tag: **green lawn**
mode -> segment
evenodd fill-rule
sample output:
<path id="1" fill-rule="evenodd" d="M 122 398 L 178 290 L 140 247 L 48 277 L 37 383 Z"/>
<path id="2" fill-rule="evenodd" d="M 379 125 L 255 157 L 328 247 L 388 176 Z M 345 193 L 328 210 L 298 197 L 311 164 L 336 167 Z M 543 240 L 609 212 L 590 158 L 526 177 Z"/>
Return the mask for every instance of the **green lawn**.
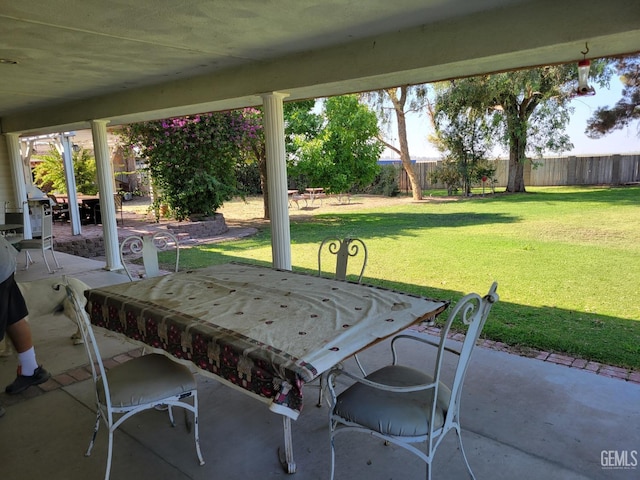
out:
<path id="1" fill-rule="evenodd" d="M 337 214 L 316 214 L 309 220 L 291 223 L 292 261 L 294 270 L 316 269 L 318 243 L 326 236 L 356 236 L 366 241 L 370 254 L 364 282 L 440 298 L 455 299 L 470 291 L 485 293 L 493 280 L 498 281 L 501 300 L 494 308 L 484 330 L 485 337 L 519 347 L 563 352 L 590 360 L 640 369 L 640 188 L 575 188 L 529 188 L 528 194 L 487 196 L 463 200 L 417 203 Z M 181 268 L 193 268 L 235 260 L 271 263 L 270 233 L 268 229 L 247 240 L 195 247 L 181 250 Z"/>

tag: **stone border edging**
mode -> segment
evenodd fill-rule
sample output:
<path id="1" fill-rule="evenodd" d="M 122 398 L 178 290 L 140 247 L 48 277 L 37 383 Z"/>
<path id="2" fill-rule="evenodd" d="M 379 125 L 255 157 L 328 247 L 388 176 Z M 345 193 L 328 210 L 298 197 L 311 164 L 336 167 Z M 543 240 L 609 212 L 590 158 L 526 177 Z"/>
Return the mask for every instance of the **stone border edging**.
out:
<path id="1" fill-rule="evenodd" d="M 633 383 L 640 384 L 640 370 L 628 369 L 585 360 L 567 355 L 549 352 L 533 349 L 527 349 L 525 353 L 504 343 L 485 339 L 480 339 L 477 346 L 535 359 L 542 361 L 584 370 L 607 377 L 615 378 Z M 427 333 L 432 335 L 439 336 L 441 328 L 433 326 L 416 326 L 411 328 L 421 333 Z M 461 333 L 450 332 L 448 338 L 458 341 L 464 341 L 465 335 Z"/>

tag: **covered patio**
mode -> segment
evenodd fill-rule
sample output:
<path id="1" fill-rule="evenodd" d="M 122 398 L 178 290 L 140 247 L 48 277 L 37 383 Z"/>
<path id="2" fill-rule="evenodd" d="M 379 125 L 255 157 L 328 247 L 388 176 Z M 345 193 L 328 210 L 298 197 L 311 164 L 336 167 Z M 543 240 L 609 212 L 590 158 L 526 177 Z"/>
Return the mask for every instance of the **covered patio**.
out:
<path id="1" fill-rule="evenodd" d="M 31 180 L 20 138 L 62 132 L 63 159 L 70 170 L 72 143 L 68 131 L 91 129 L 96 161 L 107 270 L 120 269 L 114 201 L 114 177 L 107 138 L 107 127 L 148 120 L 253 106 L 262 106 L 274 267 L 291 269 L 291 261 L 283 109 L 284 102 L 423 83 L 535 66 L 577 62 L 588 43 L 590 59 L 636 52 L 640 43 L 640 13 L 634 0 L 618 0 L 604 3 L 597 0 L 568 1 L 528 0 L 437 1 L 405 0 L 397 4 L 376 0 L 363 7 L 346 0 L 331 2 L 285 2 L 275 6 L 261 3 L 188 1 L 159 7 L 156 2 L 123 1 L 113 5 L 96 0 L 80 4 L 63 0 L 3 5 L 0 11 L 0 24 L 11 41 L 0 57 L 4 86 L 0 93 L 0 201 L 24 206 Z M 67 173 L 71 205 L 75 204 L 72 174 Z M 25 239 L 31 236 L 25 221 Z"/>
<path id="2" fill-rule="evenodd" d="M 8 41 L 0 52 L 3 86 L 0 93 L 0 201 L 23 205 L 29 182 L 20 138 L 91 128 L 97 166 L 102 212 L 105 258 L 98 261 L 60 253 L 63 272 L 96 287 L 127 281 L 120 271 L 113 177 L 106 127 L 146 120 L 261 105 L 264 113 L 274 267 L 291 269 L 288 200 L 282 111 L 284 102 L 579 60 L 587 42 L 593 58 L 634 53 L 640 44 L 640 11 L 637 0 L 575 0 L 389 1 L 281 2 L 133 1 L 55 1 L 9 2 L 0 7 L 0 25 Z M 462 411 L 466 451 L 477 478 L 506 479 L 635 479 L 639 468 L 609 469 L 608 453 L 637 452 L 640 441 L 640 389 L 637 384 L 483 348 L 476 349 L 463 394 Z M 53 375 L 53 380 L 13 397 L 0 393 L 7 414 L 0 421 L 0 468 L 2 479 L 102 478 L 104 471 L 107 439 L 103 428 L 91 458 L 83 457 L 94 422 L 91 388 L 84 350 L 68 340 L 75 329 L 67 318 L 48 316 L 32 321 L 38 358 Z M 163 412 L 150 411 L 126 423 L 116 434 L 112 479 L 285 478 L 276 452 L 282 441 L 282 420 L 261 404 L 210 379 L 198 376 L 201 443 L 206 465 L 199 467 L 180 415 L 177 429 L 171 429 Z M 337 478 L 422 478 L 425 465 L 395 448 L 361 436 L 338 438 Z M 315 393 L 310 394 L 293 432 L 299 479 L 321 479 L 329 476 L 328 409 L 315 407 Z M 435 478 L 468 478 L 452 437 L 435 456 Z M 100 333 L 100 343 L 108 364 L 119 363 L 140 353 L 138 347 L 112 334 Z M 385 342 L 361 354 L 362 361 L 372 366 L 388 362 Z M 41 262 L 17 273 L 18 282 L 50 277 Z M 7 384 L 15 375 L 15 359 L 0 357 L 0 379 Z M 69 162 L 72 144 L 66 140 L 64 156 Z"/>
<path id="3" fill-rule="evenodd" d="M 640 411 L 640 388 L 634 383 L 479 347 L 474 353 L 462 400 L 463 438 L 469 461 L 477 478 L 506 479 L 635 479 L 638 469 L 612 470 L 602 464 L 602 451 L 628 451 L 640 445 Z M 128 421 L 116 434 L 112 479 L 282 478 L 286 476 L 278 461 L 277 449 L 282 443 L 281 419 L 262 404 L 211 379 L 198 375 L 200 406 L 200 439 L 206 464 L 199 467 L 180 412 L 176 429 L 170 427 L 165 412 L 148 412 Z M 39 360 L 52 372 L 53 380 L 13 397 L 0 392 L 0 401 L 8 410 L 0 425 L 3 449 L 2 476 L 10 479 L 47 478 L 53 480 L 73 478 L 102 478 L 106 459 L 106 432 L 102 429 L 91 457 L 83 457 L 94 423 L 92 388 L 83 347 L 72 345 L 69 337 L 75 329 L 66 317 L 48 316 L 31 321 Z M 361 435 L 347 435 L 338 439 L 337 478 L 363 479 L 376 478 L 423 478 L 424 465 L 406 452 Z M 294 478 L 328 479 L 329 463 L 328 410 L 315 407 L 317 391 L 310 386 L 302 414 L 292 427 L 298 470 Z M 65 274 L 78 278 L 95 287 L 128 281 L 123 274 L 103 271 L 101 262 L 60 253 Z M 434 465 L 434 478 L 463 479 L 468 477 L 452 434 L 439 449 Z M 98 337 L 107 363 L 122 362 L 139 353 L 139 347 L 112 334 L 100 332 Z M 386 342 L 360 355 L 365 364 L 375 366 L 388 362 L 388 346 Z M 50 277 L 41 261 L 17 273 L 19 282 Z M 0 358 L 0 380 L 9 383 L 15 373 L 15 358 Z"/>

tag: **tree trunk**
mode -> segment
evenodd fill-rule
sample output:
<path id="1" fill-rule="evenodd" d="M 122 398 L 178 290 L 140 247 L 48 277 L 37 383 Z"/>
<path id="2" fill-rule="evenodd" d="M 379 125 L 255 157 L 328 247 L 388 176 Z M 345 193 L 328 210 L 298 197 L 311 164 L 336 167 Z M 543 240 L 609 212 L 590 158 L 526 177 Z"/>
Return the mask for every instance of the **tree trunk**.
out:
<path id="1" fill-rule="evenodd" d="M 264 213 L 263 217 L 266 221 L 270 219 L 269 202 L 269 196 L 267 180 L 267 168 L 265 155 L 258 159 L 259 168 L 261 187 L 263 194 L 263 203 Z"/>
<path id="2" fill-rule="evenodd" d="M 412 165 L 408 145 L 406 119 L 404 109 L 408 86 L 400 87 L 401 95 L 400 99 L 397 98 L 396 89 L 388 89 L 387 92 L 393 104 L 396 115 L 398 134 L 398 138 L 400 146 L 400 155 L 403 166 L 407 174 L 411 187 L 413 200 L 422 200 L 422 189 Z"/>
<path id="3" fill-rule="evenodd" d="M 512 193 L 521 192 L 525 192 L 524 175 L 524 157 L 518 152 L 514 151 L 514 149 L 510 147 L 509 160 L 509 169 L 508 182 L 506 191 Z"/>
<path id="4" fill-rule="evenodd" d="M 406 124 L 405 116 L 403 111 L 402 115 L 398 114 L 398 130 L 401 156 L 401 160 L 408 177 L 412 190 L 412 194 L 413 200 L 422 200 L 422 189 L 412 165 L 408 146 Z"/>
<path id="5" fill-rule="evenodd" d="M 522 125 L 511 125 L 510 130 L 509 151 L 509 157 L 508 180 L 506 191 L 512 193 L 525 192 L 524 175 L 524 164 L 526 160 L 525 154 L 526 148 L 526 138 L 522 138 L 517 132 L 522 131 Z M 518 117 L 517 123 L 522 123 Z"/>

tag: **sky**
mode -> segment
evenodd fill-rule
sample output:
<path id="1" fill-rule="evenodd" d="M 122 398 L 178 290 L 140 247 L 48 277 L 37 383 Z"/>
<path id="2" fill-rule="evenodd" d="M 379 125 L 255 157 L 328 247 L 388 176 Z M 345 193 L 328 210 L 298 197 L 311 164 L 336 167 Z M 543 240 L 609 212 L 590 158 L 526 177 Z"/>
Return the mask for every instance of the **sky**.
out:
<path id="1" fill-rule="evenodd" d="M 588 97 L 578 97 L 571 101 L 575 110 L 566 131 L 570 135 L 574 148 L 560 154 L 564 156 L 573 155 L 588 155 L 640 153 L 640 126 L 638 122 L 623 130 L 617 130 L 597 140 L 591 139 L 584 134 L 587 120 L 598 107 L 603 106 L 609 107 L 614 105 L 621 97 L 622 84 L 617 78 L 613 78 L 609 89 L 596 87 L 596 95 Z M 412 158 L 439 158 L 439 152 L 430 144 L 426 138 L 430 131 L 429 121 L 426 116 L 411 115 L 408 119 L 408 130 L 409 150 Z M 398 156 L 386 149 L 382 157 L 398 158 Z M 548 155 L 554 155 L 551 151 Z"/>

